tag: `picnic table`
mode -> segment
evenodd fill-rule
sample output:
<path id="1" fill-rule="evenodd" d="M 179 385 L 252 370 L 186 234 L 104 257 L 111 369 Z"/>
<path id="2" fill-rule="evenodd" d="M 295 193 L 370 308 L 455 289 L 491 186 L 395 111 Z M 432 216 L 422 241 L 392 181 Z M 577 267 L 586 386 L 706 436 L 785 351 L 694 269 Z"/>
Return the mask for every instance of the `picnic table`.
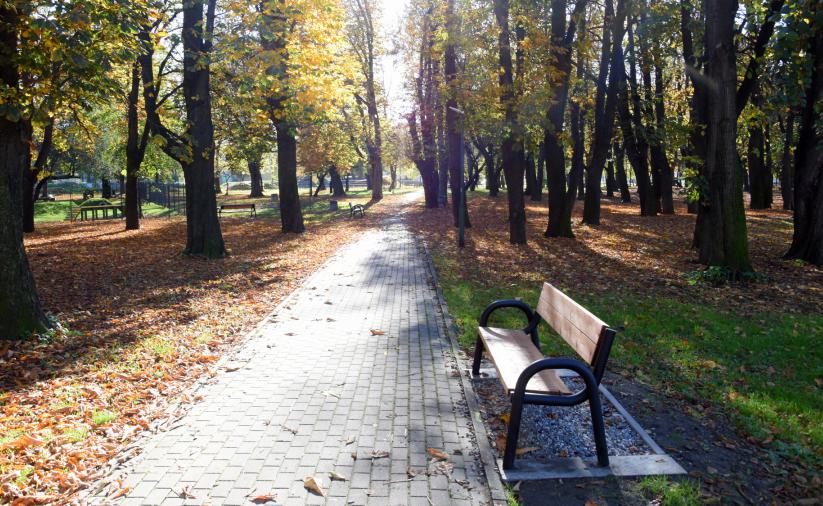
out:
<path id="1" fill-rule="evenodd" d="M 85 221 L 89 220 L 94 221 L 100 219 L 113 219 L 125 217 L 125 206 L 121 204 L 107 204 L 109 205 L 81 206 L 71 208 L 69 217 L 71 221 Z"/>

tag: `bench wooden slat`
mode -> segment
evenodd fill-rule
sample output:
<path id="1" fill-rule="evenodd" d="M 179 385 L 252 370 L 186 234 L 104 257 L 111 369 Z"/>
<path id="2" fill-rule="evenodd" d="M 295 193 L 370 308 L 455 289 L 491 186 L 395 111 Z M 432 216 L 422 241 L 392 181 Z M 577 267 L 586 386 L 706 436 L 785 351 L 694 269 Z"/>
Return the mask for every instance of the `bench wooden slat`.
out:
<path id="1" fill-rule="evenodd" d="M 488 327 L 479 327 L 480 336 L 493 361 L 501 382 L 508 392 L 514 391 L 519 376 L 527 366 L 536 361 L 545 358 L 539 350 L 533 344 L 529 335 L 521 331 Z M 527 391 L 533 393 L 541 393 L 567 395 L 571 393 L 562 381 L 553 370 L 544 370 L 533 377 L 527 386 Z"/>
<path id="2" fill-rule="evenodd" d="M 606 324 L 590 312 L 559 290 L 545 282 L 537 307 L 537 311 L 552 327 L 582 358 L 591 363 L 601 335 Z"/>

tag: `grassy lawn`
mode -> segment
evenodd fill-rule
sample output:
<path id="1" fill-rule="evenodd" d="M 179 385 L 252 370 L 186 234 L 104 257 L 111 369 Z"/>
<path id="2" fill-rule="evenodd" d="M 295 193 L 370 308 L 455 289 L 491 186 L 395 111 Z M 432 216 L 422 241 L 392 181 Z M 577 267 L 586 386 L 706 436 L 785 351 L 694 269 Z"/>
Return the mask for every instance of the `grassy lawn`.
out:
<path id="1" fill-rule="evenodd" d="M 631 371 L 632 378 L 675 391 L 692 400 L 706 399 L 729 408 L 733 420 L 750 435 L 767 444 L 774 442 L 779 450 L 812 458 L 823 445 L 823 406 L 820 401 L 820 383 L 823 376 L 819 337 L 823 331 L 823 315 L 760 314 L 756 317 L 731 314 L 697 304 L 656 297 L 644 298 L 613 294 L 592 296 L 586 293 L 569 294 L 612 326 L 624 326 L 626 330 L 619 335 L 612 356 L 612 364 Z M 539 286 L 529 285 L 487 287 L 462 280 L 457 270 L 450 267 L 451 262 L 437 255 L 435 261 L 449 309 L 460 328 L 459 340 L 463 347 L 472 348 L 476 337 L 477 318 L 488 303 L 498 298 L 520 298 L 535 306 L 539 294 Z M 574 356 L 574 352 L 543 323 L 540 335 L 546 354 Z M 522 313 L 512 311 L 500 314 L 495 326 L 515 328 L 524 326 Z M 695 409 L 691 414 L 701 416 Z"/>

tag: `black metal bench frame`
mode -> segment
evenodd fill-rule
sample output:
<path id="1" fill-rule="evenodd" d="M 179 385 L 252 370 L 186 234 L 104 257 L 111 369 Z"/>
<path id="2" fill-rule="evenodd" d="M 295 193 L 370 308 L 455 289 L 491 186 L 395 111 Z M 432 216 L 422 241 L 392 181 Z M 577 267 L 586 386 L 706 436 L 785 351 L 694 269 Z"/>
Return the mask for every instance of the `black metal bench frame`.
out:
<path id="1" fill-rule="evenodd" d="M 350 213 L 350 218 L 355 216 L 359 213 L 360 217 L 364 217 L 365 215 L 365 208 L 363 205 L 359 204 L 351 205 L 353 204 L 349 203 Z"/>
<path id="2" fill-rule="evenodd" d="M 533 362 L 521 372 L 514 391 L 511 395 L 512 405 L 503 460 L 503 469 L 510 469 L 514 466 L 521 421 L 523 405 L 528 404 L 551 406 L 574 406 L 589 401 L 596 447 L 598 465 L 605 467 L 609 465 L 609 460 L 599 388 L 617 330 L 603 326 L 591 366 L 583 361 L 571 358 L 546 358 Z M 527 385 L 533 376 L 544 370 L 558 370 L 560 369 L 571 370 L 580 376 L 586 385 L 583 389 L 570 395 L 557 395 L 530 393 L 526 392 Z M 479 321 L 479 327 L 488 327 L 488 321 L 494 311 L 504 308 L 517 308 L 523 312 L 529 324 L 521 330 L 531 337 L 532 342 L 540 351 L 540 343 L 537 327 L 543 318 L 526 303 L 520 300 L 498 300 L 489 305 L 482 314 Z M 479 375 L 481 362 L 485 346 L 478 335 L 474 356 L 472 372 L 475 377 Z"/>

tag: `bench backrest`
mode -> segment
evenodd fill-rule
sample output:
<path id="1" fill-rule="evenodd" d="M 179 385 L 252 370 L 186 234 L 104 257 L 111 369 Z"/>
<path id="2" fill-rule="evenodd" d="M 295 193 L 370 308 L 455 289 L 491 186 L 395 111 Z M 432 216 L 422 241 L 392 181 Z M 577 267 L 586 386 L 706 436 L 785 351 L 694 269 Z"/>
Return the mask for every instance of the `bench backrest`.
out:
<path id="1" fill-rule="evenodd" d="M 548 283 L 544 283 L 540 298 L 537 307 L 537 312 L 585 361 L 591 365 L 598 381 L 601 380 L 616 331 L 610 328 L 601 320 L 565 294 Z"/>

